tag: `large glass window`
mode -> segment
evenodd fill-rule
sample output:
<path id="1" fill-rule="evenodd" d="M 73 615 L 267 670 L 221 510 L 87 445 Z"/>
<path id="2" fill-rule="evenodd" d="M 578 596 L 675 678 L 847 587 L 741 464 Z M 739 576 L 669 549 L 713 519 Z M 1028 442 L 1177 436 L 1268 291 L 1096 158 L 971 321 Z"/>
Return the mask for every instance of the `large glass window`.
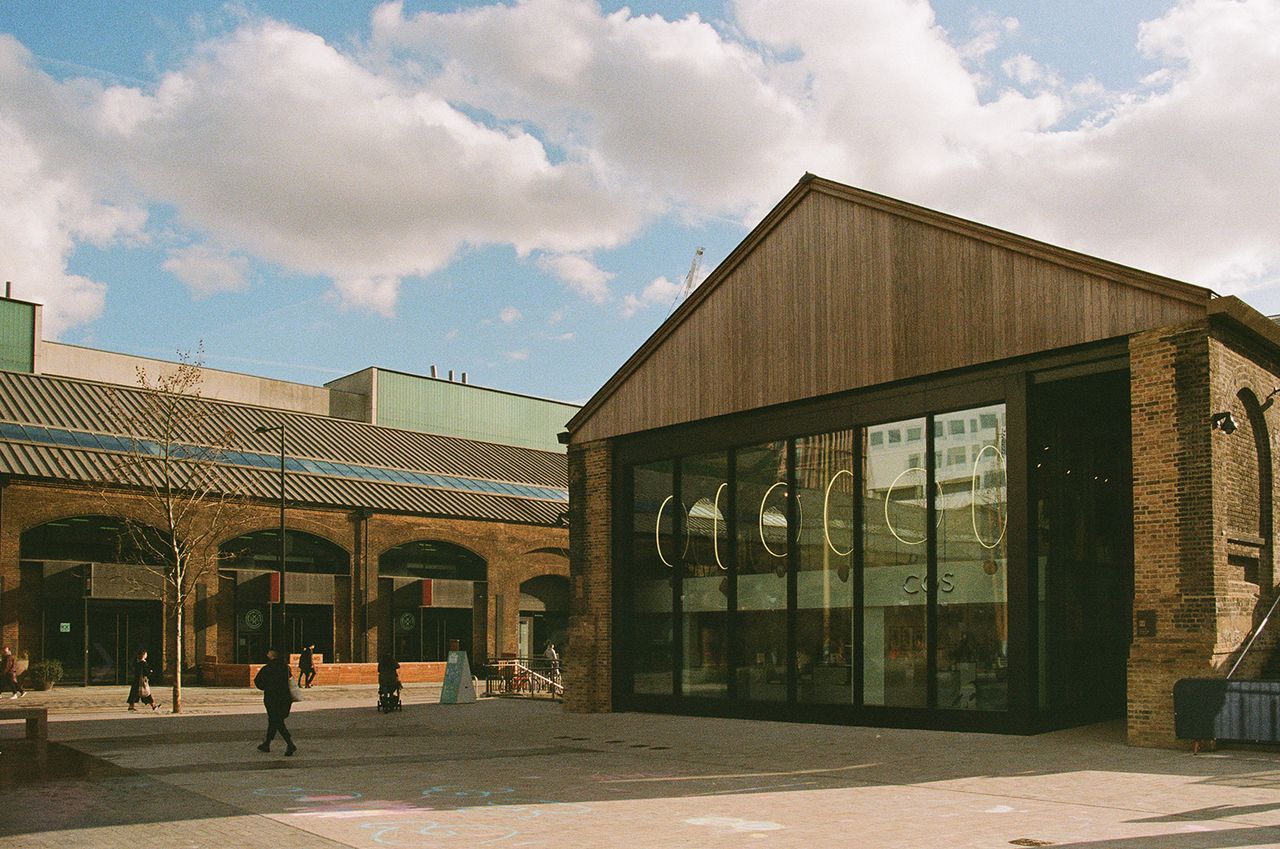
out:
<path id="1" fill-rule="evenodd" d="M 631 659 L 633 692 L 640 694 L 671 694 L 673 690 L 673 662 L 672 583 L 680 556 L 675 543 L 675 518 L 677 509 L 673 492 L 673 464 L 670 460 L 634 466 L 633 532 L 631 585 L 632 643 Z"/>
<path id="2" fill-rule="evenodd" d="M 875 439 L 877 434 L 924 426 L 923 418 L 867 428 L 868 444 L 863 451 L 863 514 L 864 616 L 863 639 L 864 663 L 864 703 L 871 705 L 924 707 L 928 704 L 927 561 L 928 522 L 927 469 L 911 463 L 907 447 Z"/>
<path id="3" fill-rule="evenodd" d="M 1005 406 L 994 404 L 633 466 L 633 559 L 630 565 L 630 671 L 634 693 L 769 702 L 997 711 L 1008 710 L 1008 523 Z"/>
<path id="4" fill-rule="evenodd" d="M 796 518 L 800 529 L 796 539 L 797 577 L 796 646 L 797 694 L 798 701 L 849 704 L 853 699 L 852 661 L 855 644 L 852 626 L 853 582 L 851 572 L 854 549 L 853 504 L 854 481 L 853 466 L 854 431 L 846 430 L 799 439 L 795 445 Z"/>
<path id="5" fill-rule="evenodd" d="M 779 441 L 737 450 L 736 468 L 738 647 L 737 693 L 743 699 L 781 701 L 787 698 L 786 652 L 787 648 L 787 625 L 788 499 L 786 442 Z"/>
<path id="6" fill-rule="evenodd" d="M 685 523 L 687 539 L 684 555 L 685 569 L 682 586 L 682 693 L 688 696 L 724 697 L 727 693 L 727 635 L 730 544 L 726 520 L 729 502 L 727 454 L 719 453 L 682 459 L 681 464 L 681 501 L 688 506 Z"/>
<path id="7" fill-rule="evenodd" d="M 1008 507 L 1006 494 L 1004 405 L 938 415 L 934 432 L 949 434 L 948 456 L 954 451 L 970 458 L 964 465 L 949 465 L 937 474 L 938 512 L 937 555 L 937 707 L 948 709 L 1006 710 L 1007 706 L 1007 679 L 1008 620 L 1006 588 Z M 988 426 L 978 429 L 979 420 Z"/>

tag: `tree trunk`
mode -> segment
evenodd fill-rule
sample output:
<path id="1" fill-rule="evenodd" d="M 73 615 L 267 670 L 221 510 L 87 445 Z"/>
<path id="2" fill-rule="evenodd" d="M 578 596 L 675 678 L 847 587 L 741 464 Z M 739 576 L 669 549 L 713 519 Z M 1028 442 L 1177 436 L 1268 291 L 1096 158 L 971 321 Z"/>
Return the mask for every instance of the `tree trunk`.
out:
<path id="1" fill-rule="evenodd" d="M 175 646 L 173 654 L 172 693 L 172 713 L 179 715 L 182 711 L 182 682 L 184 631 L 184 614 L 180 583 L 175 581 Z"/>

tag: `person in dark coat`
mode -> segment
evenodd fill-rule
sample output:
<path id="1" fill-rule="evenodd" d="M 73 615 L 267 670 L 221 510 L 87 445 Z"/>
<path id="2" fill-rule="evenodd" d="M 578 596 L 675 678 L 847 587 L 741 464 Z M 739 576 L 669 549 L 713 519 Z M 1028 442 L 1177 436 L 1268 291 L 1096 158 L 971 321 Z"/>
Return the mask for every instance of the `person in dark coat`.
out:
<path id="1" fill-rule="evenodd" d="M 316 671 L 314 663 L 314 645 L 308 645 L 303 647 L 299 657 L 299 686 L 310 688 L 316 676 Z"/>
<path id="2" fill-rule="evenodd" d="M 377 668 L 380 693 L 399 693 L 402 687 L 398 674 L 400 664 L 389 655 L 385 655 L 379 659 Z"/>
<path id="3" fill-rule="evenodd" d="M 136 711 L 136 705 L 139 701 L 151 707 L 153 713 L 158 709 L 149 685 L 149 678 L 151 673 L 147 650 L 143 649 L 138 652 L 133 667 L 132 682 L 127 701 L 129 711 Z"/>
<path id="4" fill-rule="evenodd" d="M 268 752 L 272 741 L 278 732 L 286 743 L 285 756 L 292 756 L 297 748 L 284 722 L 290 712 L 293 700 L 290 690 L 292 680 L 291 671 L 287 663 L 273 648 L 267 652 L 267 662 L 258 672 L 254 680 L 255 687 L 263 691 L 263 698 L 268 720 L 268 725 L 265 740 L 257 747 L 260 751 Z"/>
<path id="5" fill-rule="evenodd" d="M 0 665 L 0 692 L 11 689 L 13 694 L 10 698 L 16 699 L 26 694 L 19 682 L 17 672 L 17 660 L 9 646 L 3 646 L 2 661 Z"/>

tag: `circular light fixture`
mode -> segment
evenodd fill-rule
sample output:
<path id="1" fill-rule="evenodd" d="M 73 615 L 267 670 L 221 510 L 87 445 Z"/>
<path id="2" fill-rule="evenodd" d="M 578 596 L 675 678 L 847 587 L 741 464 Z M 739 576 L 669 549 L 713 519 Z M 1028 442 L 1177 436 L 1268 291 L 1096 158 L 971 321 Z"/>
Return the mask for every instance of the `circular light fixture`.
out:
<path id="1" fill-rule="evenodd" d="M 852 480 L 852 472 L 845 470 L 841 470 L 833 475 L 826 488 L 823 507 L 823 528 L 825 541 L 832 551 L 841 557 L 850 555 L 854 550 L 852 546 L 846 551 L 841 551 L 833 544 L 829 532 L 829 501 L 832 488 L 841 475 L 849 475 Z"/>
<path id="2" fill-rule="evenodd" d="M 718 534 L 717 521 L 721 514 L 718 508 L 719 501 L 721 493 L 727 486 L 727 482 L 720 484 L 717 489 L 713 505 L 712 514 L 712 530 L 713 552 L 716 564 L 722 570 L 727 571 L 727 567 L 723 565 L 719 557 L 718 550 Z"/>
<path id="3" fill-rule="evenodd" d="M 668 568 L 674 568 L 674 564 L 670 562 L 664 557 L 661 549 L 660 534 L 660 526 L 663 512 L 667 505 L 674 497 L 669 495 L 664 499 L 659 508 L 655 521 L 655 548 L 660 559 Z"/>
<path id="4" fill-rule="evenodd" d="M 759 519 L 758 523 L 759 535 L 763 546 L 767 553 L 776 558 L 784 558 L 786 554 L 785 550 L 782 554 L 777 553 L 770 548 L 765 537 L 763 520 L 765 512 L 765 504 L 767 499 L 774 489 L 787 486 L 786 482 L 780 480 L 768 488 L 761 500 L 760 504 Z M 784 527 L 786 524 L 785 513 L 783 517 Z"/>
<path id="5" fill-rule="evenodd" d="M 975 459 L 973 472 L 971 480 L 971 522 L 977 542 L 988 550 L 997 548 L 1001 543 L 1006 532 L 1008 519 L 1007 512 L 1001 514 L 1002 521 L 999 535 L 995 542 L 988 544 L 983 538 L 978 528 L 977 513 L 978 502 L 977 494 L 980 478 L 978 470 L 978 466 L 987 450 L 993 451 L 998 457 L 1001 468 L 1005 466 L 1005 456 L 996 445 L 986 445 L 978 453 Z"/>
<path id="6" fill-rule="evenodd" d="M 927 541 L 927 534 L 919 539 L 914 541 L 903 538 L 897 531 L 889 515 L 889 505 L 892 500 L 892 494 L 901 478 L 910 473 L 918 471 L 927 475 L 927 470 L 922 467 L 909 467 L 902 472 L 894 479 L 885 495 L 884 510 L 885 521 L 886 525 L 895 538 L 905 545 L 918 545 Z"/>

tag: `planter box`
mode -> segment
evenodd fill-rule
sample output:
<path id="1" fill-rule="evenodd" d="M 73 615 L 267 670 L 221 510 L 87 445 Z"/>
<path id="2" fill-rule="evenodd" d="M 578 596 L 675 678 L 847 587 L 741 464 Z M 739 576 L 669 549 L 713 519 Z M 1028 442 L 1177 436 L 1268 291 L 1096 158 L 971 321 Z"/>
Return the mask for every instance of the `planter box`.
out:
<path id="1" fill-rule="evenodd" d="M 358 684 L 378 684 L 377 663 L 317 663 L 317 674 L 314 686 Z M 229 664 L 206 661 L 201 667 L 202 681 L 206 686 L 217 686 L 251 688 L 254 677 L 263 664 Z M 425 683 L 442 682 L 447 664 L 443 662 L 406 662 L 400 664 L 399 675 L 402 683 Z M 296 663 L 291 666 L 295 679 L 298 672 Z"/>

